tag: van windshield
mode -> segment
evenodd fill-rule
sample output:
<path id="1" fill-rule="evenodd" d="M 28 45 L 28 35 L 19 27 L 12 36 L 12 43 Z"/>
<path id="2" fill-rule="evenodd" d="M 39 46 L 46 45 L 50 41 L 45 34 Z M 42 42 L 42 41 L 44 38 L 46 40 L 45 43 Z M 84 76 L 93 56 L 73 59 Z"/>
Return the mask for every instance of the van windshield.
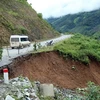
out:
<path id="1" fill-rule="evenodd" d="M 11 41 L 14 42 L 19 42 L 19 38 L 11 38 Z"/>
<path id="2" fill-rule="evenodd" d="M 28 41 L 28 38 L 21 38 L 21 41 Z"/>

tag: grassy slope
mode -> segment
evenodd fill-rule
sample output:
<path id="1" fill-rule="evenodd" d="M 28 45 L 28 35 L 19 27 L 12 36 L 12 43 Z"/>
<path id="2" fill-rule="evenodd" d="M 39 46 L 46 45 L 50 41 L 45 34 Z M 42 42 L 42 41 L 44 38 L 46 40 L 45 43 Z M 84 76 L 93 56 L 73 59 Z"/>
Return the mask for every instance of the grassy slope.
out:
<path id="1" fill-rule="evenodd" d="M 48 23 L 41 18 L 38 17 L 38 15 L 34 9 L 32 9 L 32 7 L 25 1 L 27 0 L 0 0 L 0 36 L 3 36 L 2 41 L 3 39 L 3 43 L 7 43 L 9 40 L 9 36 L 12 34 L 25 34 L 25 35 L 27 34 L 30 38 L 32 40 L 38 39 L 42 39 L 51 38 L 57 35 L 58 33 L 55 31 L 53 29 Z"/>
<path id="2" fill-rule="evenodd" d="M 86 64 L 89 64 L 89 62 L 91 58 L 96 60 L 99 61 L 100 61 L 100 41 L 98 41 L 94 39 L 78 34 L 69 39 L 64 41 L 57 45 L 56 45 L 54 49 L 58 51 L 59 51 L 60 54 L 65 58 L 69 58 L 80 61 Z"/>

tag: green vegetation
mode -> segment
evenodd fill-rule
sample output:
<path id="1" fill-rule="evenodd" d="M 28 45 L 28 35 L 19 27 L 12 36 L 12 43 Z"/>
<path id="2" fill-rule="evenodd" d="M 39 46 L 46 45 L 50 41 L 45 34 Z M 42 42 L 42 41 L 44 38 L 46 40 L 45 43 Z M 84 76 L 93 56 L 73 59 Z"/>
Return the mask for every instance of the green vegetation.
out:
<path id="1" fill-rule="evenodd" d="M 18 29 L 21 31 L 18 33 L 23 34 L 27 34 L 28 32 L 28 31 L 25 27 L 20 25 L 19 27 L 18 25 Z"/>
<path id="2" fill-rule="evenodd" d="M 95 83 L 90 81 L 90 82 L 88 82 L 87 86 L 88 85 L 87 88 L 84 88 L 82 89 L 80 88 L 79 90 L 76 90 L 78 93 L 77 93 L 78 95 L 76 95 L 75 97 L 72 98 L 69 98 L 69 97 L 64 98 L 63 100 L 100 100 L 100 86 L 96 85 Z M 79 95 L 80 94 L 80 95 Z"/>
<path id="3" fill-rule="evenodd" d="M 28 4 L 27 0 L 15 0 L 27 6 L 31 6 L 32 5 Z"/>
<path id="4" fill-rule="evenodd" d="M 58 18 L 48 18 L 47 21 L 58 31 L 62 33 L 69 32 L 80 33 L 91 36 L 92 35 L 96 33 L 96 32 L 100 32 L 100 9 L 97 10 L 89 12 L 85 12 L 81 13 L 73 14 L 66 15 Z"/>
<path id="5" fill-rule="evenodd" d="M 92 82 L 88 82 L 87 92 L 84 92 L 86 97 L 86 100 L 100 100 L 100 86 L 97 85 Z"/>
<path id="6" fill-rule="evenodd" d="M 54 50 L 58 51 L 60 54 L 61 55 L 65 58 L 67 59 L 68 58 L 72 59 L 76 61 L 76 60 L 82 62 L 86 64 L 89 64 L 90 60 L 90 59 L 94 59 L 95 60 L 100 61 L 100 41 L 93 39 L 89 37 L 84 36 L 80 34 L 76 34 L 76 35 L 72 37 L 69 39 L 65 40 L 62 42 L 58 44 L 54 47 Z"/>
<path id="7" fill-rule="evenodd" d="M 100 31 L 98 32 L 96 32 L 95 35 L 94 33 L 92 37 L 96 39 L 100 40 Z"/>
<path id="8" fill-rule="evenodd" d="M 40 19 L 43 19 L 42 14 L 43 13 L 39 13 L 37 14 Z"/>
<path id="9" fill-rule="evenodd" d="M 8 11 L 8 13 L 14 16 L 18 16 L 18 13 L 13 11 Z"/>

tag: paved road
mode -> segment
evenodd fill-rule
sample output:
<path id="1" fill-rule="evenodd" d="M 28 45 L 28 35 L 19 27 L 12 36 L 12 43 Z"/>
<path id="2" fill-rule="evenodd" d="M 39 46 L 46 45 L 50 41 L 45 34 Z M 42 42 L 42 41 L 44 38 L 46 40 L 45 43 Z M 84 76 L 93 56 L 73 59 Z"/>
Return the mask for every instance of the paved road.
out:
<path id="1" fill-rule="evenodd" d="M 2 60 L 0 60 L 0 67 L 1 67 L 8 64 L 12 62 L 12 59 L 22 55 L 24 55 L 31 52 L 33 49 L 33 45 L 32 43 L 30 47 L 27 47 L 22 49 L 18 49 L 4 48 L 3 51 L 2 56 Z M 54 43 L 58 42 L 67 38 L 69 38 L 73 35 L 63 35 L 57 38 L 52 39 L 45 41 L 40 42 L 40 43 L 42 46 L 46 46 L 46 43 L 52 41 L 54 42 L 52 43 Z"/>

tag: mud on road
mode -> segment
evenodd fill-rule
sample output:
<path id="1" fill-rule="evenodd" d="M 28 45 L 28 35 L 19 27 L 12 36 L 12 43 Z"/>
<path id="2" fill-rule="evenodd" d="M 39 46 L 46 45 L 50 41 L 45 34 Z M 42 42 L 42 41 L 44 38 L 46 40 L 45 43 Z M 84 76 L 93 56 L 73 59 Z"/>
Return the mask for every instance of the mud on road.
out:
<path id="1" fill-rule="evenodd" d="M 58 52 L 53 51 L 51 52 L 44 52 L 36 54 L 30 54 L 22 57 L 22 56 L 15 59 L 12 64 L 8 65 L 9 68 L 10 78 L 13 78 L 21 75 L 25 77 L 27 77 L 31 80 L 37 80 L 41 82 L 42 83 L 53 83 L 54 85 L 67 88 L 72 89 L 79 87 L 85 87 L 87 86 L 87 82 L 90 81 L 95 82 L 95 83 L 100 85 L 100 62 L 92 61 L 91 61 L 89 65 L 85 65 L 79 62 L 68 59 L 64 59 L 63 57 L 58 54 Z"/>

